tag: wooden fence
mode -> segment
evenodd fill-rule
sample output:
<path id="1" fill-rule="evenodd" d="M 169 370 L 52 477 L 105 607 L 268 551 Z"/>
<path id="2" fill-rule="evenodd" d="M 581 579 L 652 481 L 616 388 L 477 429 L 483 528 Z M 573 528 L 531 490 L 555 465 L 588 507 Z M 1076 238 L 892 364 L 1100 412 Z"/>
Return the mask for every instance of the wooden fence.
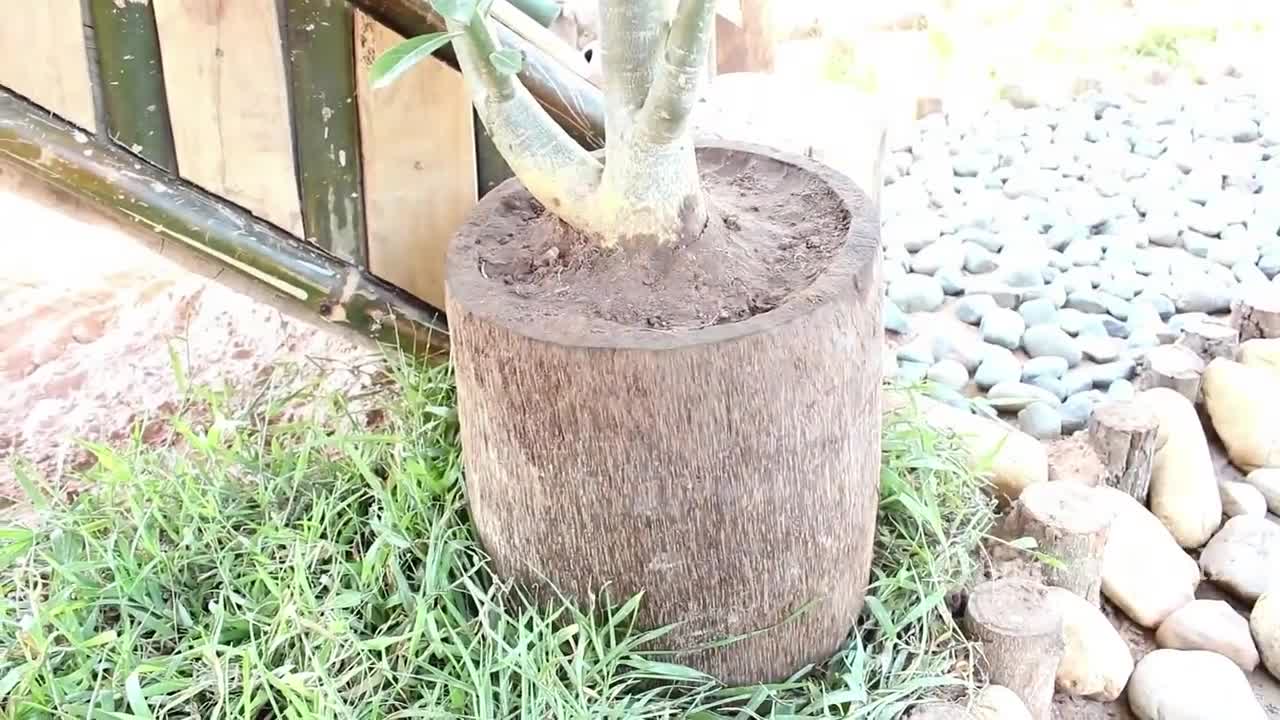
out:
<path id="1" fill-rule="evenodd" d="M 386 89 L 371 89 L 367 72 L 375 57 L 402 37 L 440 30 L 444 24 L 424 0 L 0 0 L 0 159 L 155 234 L 158 249 L 212 261 L 247 280 L 262 297 L 419 352 L 447 347 L 447 327 L 443 317 L 443 253 L 449 238 L 479 197 L 510 174 L 474 116 L 462 77 L 447 49 Z M 555 13 L 526 12 L 503 0 L 492 11 L 500 39 L 527 56 L 521 79 L 571 134 L 590 148 L 604 142 L 600 90 L 585 79 L 585 63 L 543 27 Z M 549 0 L 516 0 L 517 6 L 545 10 Z"/>

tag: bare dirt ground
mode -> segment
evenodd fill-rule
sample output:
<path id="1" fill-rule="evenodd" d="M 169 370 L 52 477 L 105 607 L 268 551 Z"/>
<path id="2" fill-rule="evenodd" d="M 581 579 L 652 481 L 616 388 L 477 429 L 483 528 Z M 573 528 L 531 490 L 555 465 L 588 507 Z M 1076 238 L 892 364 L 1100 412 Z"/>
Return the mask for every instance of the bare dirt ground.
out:
<path id="1" fill-rule="evenodd" d="M 150 442 L 164 442 L 168 416 L 184 401 L 174 364 L 192 384 L 250 386 L 284 362 L 328 383 L 362 383 L 376 350 L 319 330 L 157 256 L 129 232 L 74 201 L 56 194 L 11 170 L 0 167 L 0 224 L 6 256 L 0 267 L 0 514 L 16 512 L 25 496 L 15 474 L 25 465 L 53 484 L 74 483 L 74 474 L 93 460 L 82 440 L 121 445 L 137 432 Z"/>

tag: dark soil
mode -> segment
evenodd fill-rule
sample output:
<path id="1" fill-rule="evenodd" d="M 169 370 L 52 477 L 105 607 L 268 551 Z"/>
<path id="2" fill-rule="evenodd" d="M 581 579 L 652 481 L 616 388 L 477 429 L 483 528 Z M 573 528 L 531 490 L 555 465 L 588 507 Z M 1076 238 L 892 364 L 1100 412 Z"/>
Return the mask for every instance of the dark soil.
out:
<path id="1" fill-rule="evenodd" d="M 563 223 L 518 186 L 503 194 L 497 211 L 485 213 L 463 236 L 471 239 L 481 275 L 512 299 L 521 299 L 543 319 L 591 319 L 629 328 L 687 330 L 740 321 L 772 310 L 819 277 L 847 241 L 851 222 L 850 209 L 823 177 L 779 159 L 719 148 L 702 148 L 698 155 L 710 220 L 682 242 L 656 248 L 639 243 L 608 248 Z"/>

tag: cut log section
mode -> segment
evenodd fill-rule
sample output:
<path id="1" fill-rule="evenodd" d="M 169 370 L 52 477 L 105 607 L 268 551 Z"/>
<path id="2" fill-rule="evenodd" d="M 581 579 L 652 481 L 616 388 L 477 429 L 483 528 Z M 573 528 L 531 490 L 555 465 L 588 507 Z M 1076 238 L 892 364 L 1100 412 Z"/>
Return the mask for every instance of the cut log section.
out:
<path id="1" fill-rule="evenodd" d="M 1236 360 L 1240 339 L 1240 333 L 1235 327 L 1219 322 L 1211 321 L 1192 322 L 1183 328 L 1183 334 L 1177 343 L 1199 356 L 1205 365 L 1219 356 L 1232 360 Z"/>
<path id="2" fill-rule="evenodd" d="M 1202 375 L 1206 364 L 1198 354 L 1186 347 L 1177 345 L 1168 345 L 1152 348 L 1139 363 L 1136 386 L 1140 390 L 1163 387 L 1172 389 L 1185 397 L 1194 405 L 1198 402 Z"/>
<path id="3" fill-rule="evenodd" d="M 1268 285 L 1253 289 L 1244 297 L 1234 302 L 1232 308 L 1231 323 L 1239 332 L 1239 338 L 1241 342 L 1256 338 L 1280 338 L 1280 289 Z"/>
<path id="4" fill-rule="evenodd" d="M 1127 493 L 1145 506 L 1147 504 L 1158 420 L 1152 410 L 1130 401 L 1106 404 L 1095 409 L 1089 423 L 1089 436 L 1104 466 L 1103 483 Z"/>
<path id="5" fill-rule="evenodd" d="M 970 596 L 965 617 L 965 626 L 970 635 L 984 645 L 980 662 L 991 683 L 1008 687 L 1024 702 L 1033 720 L 1050 720 L 1057 668 L 1064 654 L 1062 611 L 1050 601 L 1048 591 L 1042 584 L 1022 578 L 1007 578 L 985 582 L 978 586 Z"/>
<path id="6" fill-rule="evenodd" d="M 498 291 L 504 283 L 478 260 L 494 246 L 492 222 L 532 202 L 520 182 L 506 182 L 482 199 L 449 246 L 446 295 L 471 517 L 496 575 L 527 589 L 530 600 L 596 606 L 607 596 L 619 602 L 644 591 L 637 628 L 675 627 L 652 645 L 730 685 L 784 680 L 806 665 L 827 661 L 842 644 L 860 613 L 870 566 L 878 482 L 880 423 L 879 408 L 881 326 L 876 208 L 846 177 L 803 157 L 727 141 L 698 148 L 701 168 L 725 168 L 726 176 L 705 181 L 717 193 L 745 166 L 766 178 L 808 177 L 828 188 L 851 223 L 842 249 L 797 300 L 740 321 L 693 329 L 668 330 L 600 321 L 586 304 L 549 314 L 547 300 Z M 831 339 L 834 333 L 866 339 L 873 351 L 854 353 Z M 732 406 L 735 431 L 726 433 L 723 408 Z M 779 187 L 761 183 L 750 191 L 765 196 Z M 669 432 L 671 414 L 679 416 L 679 432 Z"/>
<path id="7" fill-rule="evenodd" d="M 918 707 L 908 716 L 907 720 L 975 720 L 975 716 L 965 707 L 950 703 L 933 702 Z"/>
<path id="8" fill-rule="evenodd" d="M 1112 514 L 1093 488 L 1071 482 L 1045 482 L 1031 485 L 1024 490 L 1010 516 L 1009 525 L 1015 536 L 1031 537 L 1037 541 L 1039 551 L 1055 558 L 1055 563 L 1044 566 L 1044 576 L 1046 584 L 1066 589 L 1095 605 L 1100 604 L 1102 558 L 1109 532 Z"/>

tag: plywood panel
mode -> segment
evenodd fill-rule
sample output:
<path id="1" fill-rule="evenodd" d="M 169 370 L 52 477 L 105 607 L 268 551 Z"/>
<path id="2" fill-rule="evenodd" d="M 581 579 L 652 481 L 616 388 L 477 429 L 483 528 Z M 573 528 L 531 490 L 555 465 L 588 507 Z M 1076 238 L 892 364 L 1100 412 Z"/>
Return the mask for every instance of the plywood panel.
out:
<path id="1" fill-rule="evenodd" d="M 88 65 L 80 0 L 0 0 L 0 56 L 0 83 L 45 108 L 90 131 L 96 131 L 95 112 Z"/>
<path id="2" fill-rule="evenodd" d="M 401 40 L 398 35 L 358 12 L 356 18 L 357 93 L 359 102 L 370 269 L 374 273 L 442 309 L 444 305 L 444 258 L 449 240 L 476 201 L 477 189 L 472 111 L 468 92 L 461 75 L 437 60 L 425 60 L 388 87 L 373 91 L 369 84 L 369 69 L 380 53 Z"/>
<path id="3" fill-rule="evenodd" d="M 299 236 L 303 233 L 295 169 L 283 53 L 276 0 L 153 0 L 180 175 Z"/>

